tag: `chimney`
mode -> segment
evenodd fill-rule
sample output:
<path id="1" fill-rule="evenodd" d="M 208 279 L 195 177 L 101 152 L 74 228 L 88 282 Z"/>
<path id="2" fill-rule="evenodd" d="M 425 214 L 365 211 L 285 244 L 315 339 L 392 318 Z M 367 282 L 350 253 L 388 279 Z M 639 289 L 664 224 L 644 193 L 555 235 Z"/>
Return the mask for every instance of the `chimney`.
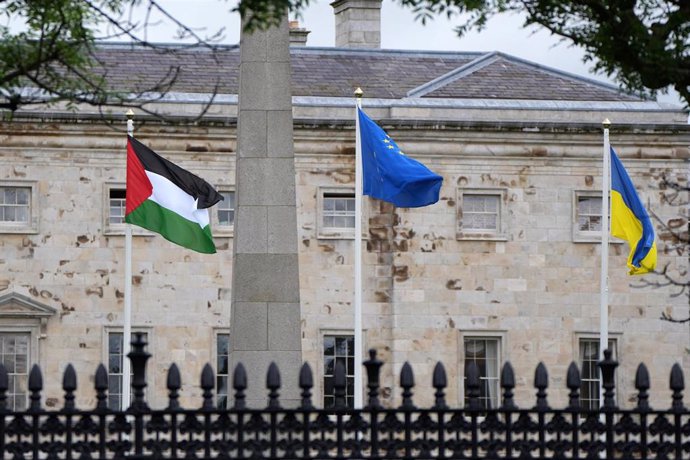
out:
<path id="1" fill-rule="evenodd" d="M 334 10 L 336 26 L 335 43 L 336 47 L 360 48 L 380 48 L 381 42 L 381 10 L 382 0 L 337 0 L 331 3 Z"/>
<path id="2" fill-rule="evenodd" d="M 307 40 L 307 36 L 311 32 L 304 28 L 300 28 L 298 20 L 289 20 L 289 34 L 290 46 L 300 47 L 301 46 L 306 46 Z"/>

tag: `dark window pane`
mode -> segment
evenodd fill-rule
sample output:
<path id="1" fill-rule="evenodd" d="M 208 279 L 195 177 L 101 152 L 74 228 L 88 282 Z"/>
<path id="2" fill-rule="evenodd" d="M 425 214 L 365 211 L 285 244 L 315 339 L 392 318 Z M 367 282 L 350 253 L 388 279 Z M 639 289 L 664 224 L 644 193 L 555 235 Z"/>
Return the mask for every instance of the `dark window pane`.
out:
<path id="1" fill-rule="evenodd" d="M 229 335 L 227 334 L 218 334 L 217 338 L 217 342 L 218 354 L 221 355 L 227 355 L 229 352 Z"/>
<path id="2" fill-rule="evenodd" d="M 112 410 L 120 410 L 120 398 L 118 395 L 114 395 L 110 394 L 108 398 L 108 407 Z"/>
<path id="3" fill-rule="evenodd" d="M 121 355 L 111 355 L 109 358 L 109 365 L 108 372 L 112 374 L 118 374 L 122 373 L 121 363 L 120 358 Z"/>
<path id="4" fill-rule="evenodd" d="M 324 378 L 324 394 L 327 395 L 333 395 L 334 393 L 334 389 L 333 385 L 334 379 L 331 377 L 328 377 Z"/>
<path id="5" fill-rule="evenodd" d="M 217 377 L 217 382 L 216 386 L 217 390 L 218 393 L 227 394 L 228 389 L 227 386 L 228 378 L 226 377 Z"/>
<path id="6" fill-rule="evenodd" d="M 347 339 L 345 338 L 340 337 L 336 338 L 336 355 L 339 356 L 346 356 L 347 354 Z"/>
<path id="7" fill-rule="evenodd" d="M 325 350 L 324 355 L 324 407 L 328 407 L 329 402 L 334 398 L 334 390 L 333 386 L 334 380 L 335 362 L 341 363 L 346 374 L 346 385 L 345 390 L 346 404 L 351 404 L 350 401 L 353 401 L 354 389 L 354 337 L 345 335 L 339 336 L 324 336 L 324 346 Z"/>
<path id="8" fill-rule="evenodd" d="M 332 337 L 324 337 L 324 354 L 331 356 L 334 354 L 334 345 L 335 341 L 334 337 L 330 336 Z"/>
<path id="9" fill-rule="evenodd" d="M 217 372 L 220 374 L 228 374 L 228 356 L 218 356 Z"/>
<path id="10" fill-rule="evenodd" d="M 122 334 L 116 333 L 109 333 L 109 353 L 114 354 L 122 354 Z"/>
<path id="11" fill-rule="evenodd" d="M 339 362 L 341 366 L 342 365 L 344 371 L 346 368 L 346 362 L 345 358 L 339 357 L 337 357 L 336 360 L 336 366 Z"/>
<path id="12" fill-rule="evenodd" d="M 329 408 L 334 406 L 334 404 L 335 400 L 333 396 L 329 396 L 327 395 L 325 396 L 324 397 L 324 408 Z"/>
<path id="13" fill-rule="evenodd" d="M 348 378 L 346 381 L 346 394 L 350 395 L 354 395 L 354 378 Z"/>
<path id="14" fill-rule="evenodd" d="M 348 337 L 347 340 L 347 352 L 348 356 L 354 356 L 354 346 L 355 344 L 354 337 Z"/>
<path id="15" fill-rule="evenodd" d="M 17 189 L 17 204 L 26 205 L 30 204 L 29 203 L 29 189 L 27 188 L 20 188 L 22 189 Z"/>
<path id="16" fill-rule="evenodd" d="M 330 357 L 326 357 L 325 359 L 324 366 L 324 374 L 327 375 L 333 375 L 334 373 L 334 358 Z"/>
<path id="17" fill-rule="evenodd" d="M 122 380 L 121 376 L 117 376 L 109 375 L 108 380 L 109 386 L 108 384 L 108 389 L 109 393 L 118 393 L 118 394 L 122 393 Z"/>

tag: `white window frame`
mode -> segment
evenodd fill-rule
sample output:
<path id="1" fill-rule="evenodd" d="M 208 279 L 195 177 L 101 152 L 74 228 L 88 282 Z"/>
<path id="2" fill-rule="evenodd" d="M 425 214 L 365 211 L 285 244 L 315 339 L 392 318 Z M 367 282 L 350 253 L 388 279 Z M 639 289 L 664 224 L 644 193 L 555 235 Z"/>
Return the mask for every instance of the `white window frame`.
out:
<path id="1" fill-rule="evenodd" d="M 29 334 L 29 347 L 27 367 L 27 377 L 33 364 L 39 364 L 42 369 L 46 369 L 45 362 L 40 361 L 42 356 L 40 347 L 42 340 L 46 338 L 48 320 L 57 313 L 56 309 L 40 303 L 27 296 L 11 292 L 0 296 L 0 330 L 4 333 Z M 27 405 L 28 403 L 29 392 L 27 387 Z"/>
<path id="2" fill-rule="evenodd" d="M 584 191 L 580 190 L 573 191 L 572 210 L 572 237 L 574 242 L 586 242 L 590 243 L 592 242 L 597 243 L 601 242 L 601 230 L 595 231 L 584 231 L 579 229 L 579 202 L 580 198 L 598 198 L 600 203 L 602 199 L 602 192 L 599 190 L 588 190 Z"/>
<path id="3" fill-rule="evenodd" d="M 119 182 L 106 182 L 103 187 L 102 216 L 103 234 L 107 236 L 124 236 L 127 224 L 125 222 L 116 224 L 110 223 L 110 190 L 126 190 L 126 184 Z M 154 233 L 136 225 L 131 225 L 133 236 L 154 236 Z"/>
<path id="4" fill-rule="evenodd" d="M 458 371 L 460 378 L 458 378 L 459 392 L 459 403 L 464 405 L 465 395 L 465 340 L 469 339 L 482 340 L 493 340 L 497 341 L 496 374 L 496 393 L 495 398 L 491 398 L 493 407 L 500 407 L 502 396 L 502 389 L 500 383 L 500 377 L 503 365 L 507 358 L 504 351 L 507 350 L 506 341 L 506 333 L 502 331 L 466 331 L 460 333 L 460 337 L 458 343 L 459 350 L 458 355 L 459 360 Z M 485 378 L 480 380 L 486 380 Z"/>
<path id="5" fill-rule="evenodd" d="M 0 234 L 37 234 L 39 231 L 39 200 L 37 183 L 32 181 L 14 181 L 0 180 L 0 187 L 29 188 L 30 197 L 29 198 L 29 221 L 25 223 L 19 222 L 8 222 L 0 221 Z"/>
<path id="6" fill-rule="evenodd" d="M 122 327 L 108 326 L 103 327 L 103 335 L 102 360 L 108 372 L 109 379 L 111 376 L 109 362 L 109 335 L 112 333 L 116 333 L 123 334 L 123 341 L 124 339 L 124 331 Z M 134 338 L 135 333 L 145 333 L 147 342 L 147 351 L 151 351 L 154 340 L 153 339 L 153 328 L 149 327 L 131 327 L 131 338 Z M 146 374 L 147 380 L 147 388 L 155 388 L 155 373 L 151 372 L 152 366 L 147 362 Z M 149 404 L 155 406 L 155 401 L 149 401 Z M 130 393 L 131 401 L 133 398 L 133 393 Z M 133 372 L 133 370 L 130 365 L 130 372 Z M 110 392 L 108 388 L 108 395 L 110 398 Z M 123 355 L 123 360 L 128 358 Z M 120 378 L 122 378 L 122 374 L 118 374 Z M 107 401 L 108 406 L 109 408 L 109 401 Z M 122 388 L 122 381 L 120 385 Z"/>
<path id="7" fill-rule="evenodd" d="M 216 381 L 214 382 L 215 394 L 216 398 L 214 402 L 215 407 L 219 409 L 231 409 L 230 402 L 234 395 L 233 390 L 233 383 L 232 381 L 234 370 L 230 368 L 231 364 L 229 356 L 228 357 L 228 365 L 227 374 L 221 374 L 218 365 L 218 337 L 222 335 L 228 336 L 228 356 L 230 353 L 230 329 L 214 329 L 212 338 L 213 342 L 213 354 L 215 366 L 215 375 Z M 225 376 L 227 379 L 226 393 L 227 391 L 226 406 L 224 407 L 219 407 L 218 377 Z"/>
<path id="8" fill-rule="evenodd" d="M 354 358 L 354 345 L 355 335 L 353 329 L 325 329 L 320 331 L 319 366 L 319 387 L 321 392 L 320 399 L 321 405 L 325 404 L 326 391 L 325 384 L 325 377 L 326 375 L 324 350 L 326 337 L 351 337 L 353 341 L 353 360 Z M 355 384 L 354 379 L 354 370 L 351 374 L 347 374 L 347 367 L 346 370 L 346 378 L 353 378 L 353 385 Z M 354 385 L 353 388 L 353 395 L 348 395 L 346 389 L 346 405 L 348 396 L 354 403 Z M 363 330 L 362 337 L 363 341 L 365 335 Z"/>
<path id="9" fill-rule="evenodd" d="M 456 240 L 507 241 L 507 236 L 505 232 L 506 224 L 506 213 L 504 207 L 505 200 L 507 195 L 507 189 L 503 188 L 457 188 Z M 496 196 L 498 199 L 498 221 L 496 230 L 479 230 L 463 228 L 462 222 L 464 197 L 469 195 L 485 195 Z"/>
<path id="10" fill-rule="evenodd" d="M 12 369 L 6 369 L 9 381 L 9 386 L 7 392 L 7 408 L 10 410 L 14 410 L 23 411 L 28 409 L 29 405 L 29 396 L 28 381 L 31 368 L 35 362 L 32 358 L 34 348 L 33 343 L 33 336 L 32 331 L 21 328 L 14 330 L 3 327 L 4 328 L 0 328 L 0 334 L 8 334 L 24 336 L 28 337 L 27 361 L 24 373 L 18 374 Z M 23 407 L 18 407 L 14 405 L 14 396 L 18 394 L 15 390 L 17 385 L 16 379 L 18 375 L 23 377 L 24 382 L 22 390 L 24 398 Z M 11 385 L 14 379 L 15 385 Z"/>
<path id="11" fill-rule="evenodd" d="M 599 338 L 599 333 L 576 333 L 574 336 L 573 350 L 575 350 L 575 358 L 574 360 L 577 364 L 580 374 L 581 382 L 584 383 L 583 357 L 581 356 L 580 349 L 581 342 L 584 340 L 596 342 L 598 346 Z M 619 345 L 622 335 L 619 333 L 613 333 L 609 332 L 608 342 L 609 346 L 613 345 L 613 353 L 612 357 L 614 360 L 618 360 L 619 352 Z M 586 407 L 582 403 L 582 383 L 579 390 L 582 407 Z M 614 397 L 617 405 L 619 391 L 616 392 Z M 616 388 L 619 388 L 617 375 L 615 376 Z M 601 352 L 599 352 L 599 357 L 597 361 L 601 360 Z M 601 387 L 597 387 L 597 391 L 599 391 Z"/>
<path id="12" fill-rule="evenodd" d="M 234 187 L 223 186 L 219 186 L 215 189 L 220 193 L 233 193 L 235 197 L 233 212 L 233 223 L 230 225 L 224 225 L 220 223 L 219 215 L 220 205 L 225 201 L 220 201 L 210 210 L 212 215 L 212 232 L 214 237 L 234 237 L 234 226 L 237 216 L 237 193 Z"/>
<path id="13" fill-rule="evenodd" d="M 343 228 L 325 227 L 323 224 L 324 198 L 328 195 L 341 195 L 349 197 L 350 195 L 356 200 L 354 188 L 348 187 L 319 187 L 317 194 L 317 207 L 316 211 L 317 227 L 317 238 L 322 239 L 354 239 L 355 235 L 354 228 Z M 362 237 L 364 238 L 367 233 L 366 229 L 366 200 L 362 199 Z"/>

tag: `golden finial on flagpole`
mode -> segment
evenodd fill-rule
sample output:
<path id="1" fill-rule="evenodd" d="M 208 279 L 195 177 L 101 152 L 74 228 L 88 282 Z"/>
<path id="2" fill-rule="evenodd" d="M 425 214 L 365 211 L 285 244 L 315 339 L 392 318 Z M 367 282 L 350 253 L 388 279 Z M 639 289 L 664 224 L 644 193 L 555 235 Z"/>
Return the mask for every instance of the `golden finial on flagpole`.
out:
<path id="1" fill-rule="evenodd" d="M 607 117 L 602 123 L 604 129 L 609 129 L 611 125 L 611 123 Z"/>
<path id="2" fill-rule="evenodd" d="M 363 92 L 361 88 L 359 87 L 358 86 L 354 92 L 354 94 L 357 99 L 361 99 L 363 96 Z"/>

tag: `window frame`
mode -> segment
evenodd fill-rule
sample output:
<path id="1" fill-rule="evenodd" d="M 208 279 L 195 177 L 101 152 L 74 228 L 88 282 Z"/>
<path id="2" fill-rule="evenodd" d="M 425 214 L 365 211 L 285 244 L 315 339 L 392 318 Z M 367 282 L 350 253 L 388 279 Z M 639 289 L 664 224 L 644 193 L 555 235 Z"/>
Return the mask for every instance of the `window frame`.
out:
<path id="1" fill-rule="evenodd" d="M 110 223 L 110 190 L 126 190 L 126 184 L 119 182 L 106 182 L 103 187 L 102 216 L 103 234 L 107 236 L 124 236 L 127 224 L 125 222 L 116 224 Z M 154 233 L 141 227 L 135 225 L 131 225 L 133 236 L 154 236 Z"/>
<path id="2" fill-rule="evenodd" d="M 230 359 L 230 330 L 225 328 L 221 329 L 214 329 L 212 338 L 213 342 L 213 354 L 215 365 L 215 375 L 216 381 L 214 382 L 215 398 L 214 404 L 217 409 L 231 409 L 230 402 L 233 395 L 232 392 L 232 380 L 234 369 L 230 369 L 231 362 Z M 228 338 L 228 368 L 226 374 L 222 374 L 218 365 L 219 352 L 218 347 L 218 337 L 222 335 L 227 336 Z M 219 404 L 219 397 L 221 394 L 218 387 L 218 377 L 224 376 L 227 378 L 225 407 L 221 407 Z"/>
<path id="3" fill-rule="evenodd" d="M 458 391 L 458 402 L 466 406 L 465 399 L 465 363 L 466 359 L 465 350 L 465 340 L 494 340 L 497 342 L 496 371 L 496 391 L 495 400 L 491 400 L 494 408 L 500 407 L 501 401 L 501 386 L 500 377 L 502 370 L 503 364 L 508 359 L 505 355 L 507 348 L 505 331 L 466 331 L 460 333 L 458 344 L 459 349 L 458 356 L 459 361 L 458 370 L 460 373 L 458 380 L 459 393 Z M 486 378 L 482 379 L 479 380 L 487 380 Z"/>
<path id="4" fill-rule="evenodd" d="M 0 180 L 0 188 L 29 188 L 29 221 L 25 223 L 21 222 L 10 222 L 0 221 L 0 234 L 35 234 L 39 233 L 39 222 L 40 214 L 39 199 L 37 189 L 37 182 L 33 181 Z"/>
<path id="5" fill-rule="evenodd" d="M 341 195 L 348 198 L 350 194 L 355 201 L 356 199 L 355 189 L 351 187 L 319 187 L 317 192 L 316 215 L 317 239 L 354 239 L 355 235 L 354 228 L 325 227 L 323 223 L 324 211 L 324 198 L 328 195 Z M 365 226 L 367 211 L 366 200 L 362 199 L 361 209 L 362 215 L 362 239 L 367 233 Z"/>
<path id="6" fill-rule="evenodd" d="M 600 243 L 602 237 L 601 230 L 595 231 L 584 231 L 579 229 L 579 201 L 581 197 L 590 197 L 598 198 L 601 204 L 602 198 L 602 194 L 601 190 L 573 190 L 572 207 L 572 236 L 573 242 Z M 600 210 L 600 219 L 602 215 L 601 208 Z"/>
<path id="7" fill-rule="evenodd" d="M 224 225 L 220 223 L 219 215 L 220 205 L 225 201 L 221 201 L 212 208 L 211 217 L 213 237 L 234 237 L 234 226 L 237 216 L 237 193 L 234 187 L 228 186 L 219 186 L 215 189 L 220 193 L 233 193 L 234 197 L 233 220 L 231 225 Z"/>
<path id="8" fill-rule="evenodd" d="M 109 360 L 110 353 L 109 344 L 109 337 L 111 333 L 115 333 L 124 334 L 124 328 L 120 326 L 105 326 L 103 329 L 103 335 L 102 360 L 108 372 L 109 379 L 113 375 L 110 371 Z M 150 352 L 153 342 L 153 327 L 131 327 L 131 334 L 133 338 L 135 333 L 142 333 L 146 334 L 147 345 L 146 349 Z M 151 368 L 149 363 L 147 363 L 147 388 L 155 388 L 155 373 L 151 372 L 148 372 Z M 115 374 L 120 376 L 120 387 L 122 387 L 122 373 L 118 374 Z M 108 387 L 108 397 L 110 398 L 111 394 Z M 126 359 L 123 348 L 123 360 Z M 153 405 L 155 405 L 155 401 L 148 401 Z M 108 399 L 107 404 L 110 408 L 110 402 Z M 133 370 L 130 365 L 130 372 L 133 372 Z M 123 410 L 127 408 L 121 408 L 118 410 Z M 134 393 L 130 393 L 131 398 Z M 122 391 L 118 394 L 122 395 Z"/>
<path id="9" fill-rule="evenodd" d="M 7 368 L 7 374 L 9 385 L 7 392 L 7 409 L 10 410 L 24 411 L 29 409 L 29 397 L 30 393 L 28 386 L 29 375 L 32 367 L 36 361 L 33 359 L 35 346 L 34 345 L 33 334 L 31 329 L 21 328 L 12 329 L 3 326 L 0 330 L 0 334 L 6 334 L 11 335 L 24 336 L 28 338 L 27 344 L 28 348 L 26 355 L 27 360 L 26 365 L 26 372 L 21 374 L 14 372 Z M 13 395 L 16 396 L 18 394 L 13 392 L 12 383 L 12 378 L 18 375 L 24 376 L 24 407 L 17 409 L 15 405 Z"/>
<path id="10" fill-rule="evenodd" d="M 599 333 L 576 333 L 574 337 L 573 350 L 575 350 L 575 358 L 574 360 L 577 364 L 580 375 L 581 383 L 579 391 L 581 407 L 585 408 L 582 396 L 582 387 L 586 381 L 595 381 L 591 379 L 584 380 L 583 358 L 580 351 L 580 346 L 583 341 L 589 341 L 596 342 L 598 349 Z M 609 346 L 613 343 L 613 352 L 612 357 L 614 360 L 618 360 L 619 347 L 621 336 L 621 334 L 608 332 L 608 340 Z M 614 396 L 616 404 L 618 404 L 618 391 Z M 619 388 L 617 374 L 615 377 L 616 388 Z M 597 385 L 597 392 L 602 388 Z M 599 357 L 597 361 L 601 358 L 600 354 L 601 354 L 599 349 Z"/>
<path id="11" fill-rule="evenodd" d="M 341 338 L 344 337 L 351 337 L 353 342 L 352 355 L 353 362 L 355 360 L 355 334 L 353 330 L 349 329 L 329 329 L 327 330 L 322 330 L 320 335 L 319 364 L 320 374 L 319 385 L 321 393 L 320 402 L 321 400 L 322 407 L 326 408 L 326 397 L 332 395 L 327 395 L 326 393 L 325 342 L 327 337 Z M 352 402 L 351 408 L 354 408 L 354 386 L 356 383 L 354 380 L 354 368 L 352 374 L 347 374 L 347 366 L 346 368 L 346 382 L 350 379 L 352 380 L 352 395 L 348 394 L 347 389 L 347 382 L 346 385 L 346 405 L 349 398 Z M 362 339 L 364 342 L 364 332 L 362 335 Z M 332 406 L 327 407 L 332 409 Z M 348 358 L 346 355 L 346 361 Z"/>
<path id="12" fill-rule="evenodd" d="M 506 218 L 505 203 L 507 192 L 507 188 L 469 188 L 461 187 L 457 189 L 456 222 L 456 239 L 470 241 L 474 240 L 491 241 L 508 241 L 507 234 L 505 233 L 506 223 Z M 482 230 L 466 229 L 462 226 L 464 197 L 469 195 L 478 196 L 484 196 L 488 195 L 498 197 L 498 217 L 497 228 L 495 231 L 487 230 Z"/>
<path id="13" fill-rule="evenodd" d="M 47 337 L 47 324 L 50 318 L 57 314 L 57 310 L 44 304 L 37 302 L 31 298 L 14 292 L 10 292 L 0 296 L 0 332 L 11 334 L 29 334 L 29 346 L 27 368 L 27 376 L 34 364 L 39 364 L 44 370 L 46 363 L 42 359 L 41 342 Z M 27 387 L 27 405 L 28 403 L 29 392 Z"/>

